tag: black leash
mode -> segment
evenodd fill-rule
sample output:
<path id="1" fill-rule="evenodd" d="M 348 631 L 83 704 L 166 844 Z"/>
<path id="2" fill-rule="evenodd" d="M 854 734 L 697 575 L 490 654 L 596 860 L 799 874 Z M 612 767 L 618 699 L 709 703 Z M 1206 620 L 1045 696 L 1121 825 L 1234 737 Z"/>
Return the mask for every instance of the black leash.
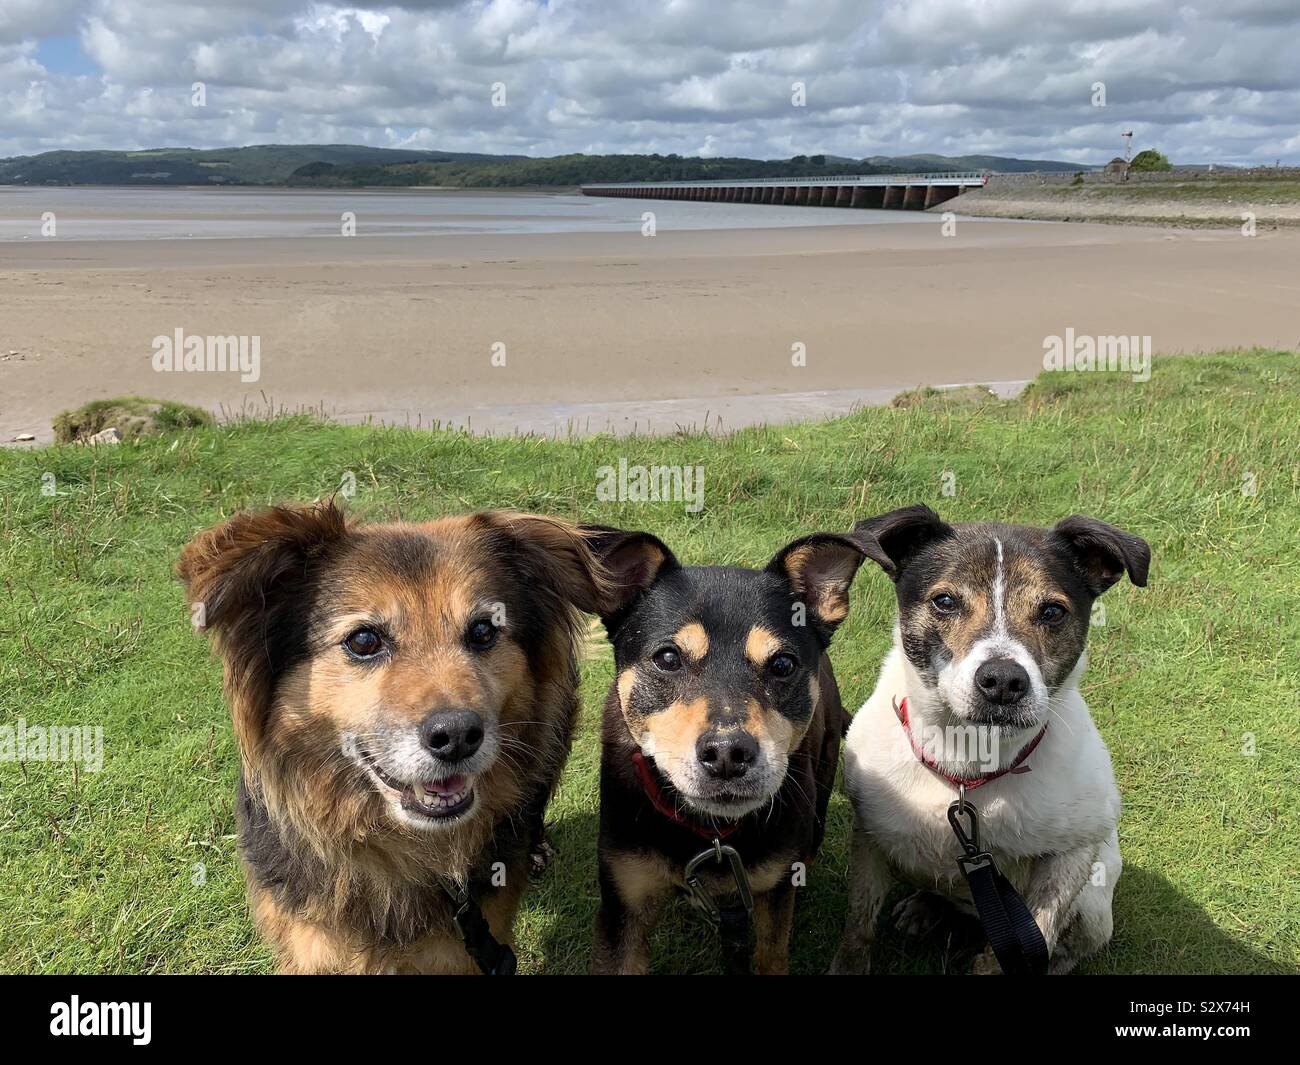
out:
<path id="1" fill-rule="evenodd" d="M 469 892 L 451 880 L 439 878 L 440 886 L 453 904 L 453 922 L 460 933 L 467 953 L 484 975 L 516 975 L 517 959 L 511 947 L 501 943 L 494 937 L 478 903 Z"/>
<path id="2" fill-rule="evenodd" d="M 718 929 L 726 975 L 752 975 L 749 932 L 753 903 L 752 889 L 743 861 L 735 849 L 722 843 L 720 838 L 715 836 L 710 847 L 693 857 L 686 865 L 685 878 L 688 900 L 710 918 Z M 698 869 L 707 862 L 712 862 L 730 871 L 740 903 L 721 907 L 699 880 Z"/>
<path id="3" fill-rule="evenodd" d="M 948 820 L 964 852 L 957 863 L 968 884 L 990 946 L 1006 975 L 1043 975 L 1047 970 L 1048 952 L 1045 938 L 1021 896 L 997 868 L 991 853 L 980 849 L 978 818 L 975 808 L 966 798 L 963 786 L 958 797 L 947 809 Z M 962 816 L 968 818 L 969 829 L 964 828 L 961 821 Z"/>

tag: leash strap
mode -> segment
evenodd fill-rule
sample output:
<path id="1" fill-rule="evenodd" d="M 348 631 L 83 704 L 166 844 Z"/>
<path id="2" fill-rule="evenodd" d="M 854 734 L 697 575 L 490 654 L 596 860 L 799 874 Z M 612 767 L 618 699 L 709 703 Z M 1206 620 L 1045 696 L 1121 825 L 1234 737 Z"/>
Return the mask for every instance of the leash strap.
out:
<path id="1" fill-rule="evenodd" d="M 441 886 L 454 905 L 453 921 L 461 936 L 467 953 L 484 975 L 516 975 L 517 959 L 512 947 L 501 943 L 494 937 L 478 903 L 468 891 L 447 880 L 440 880 Z"/>
<path id="2" fill-rule="evenodd" d="M 726 975 L 752 975 L 750 956 L 749 932 L 750 920 L 749 911 L 743 905 L 720 907 L 718 923 L 721 948 Z"/>
<path id="3" fill-rule="evenodd" d="M 1004 973 L 1008 975 L 1043 975 L 1047 970 L 1048 950 L 1044 936 L 1020 895 L 997 868 L 991 853 L 980 849 L 976 809 L 965 799 L 964 793 L 948 807 L 948 819 L 965 853 L 958 859 L 958 865 L 969 886 L 983 929 Z M 963 814 L 969 818 L 969 830 L 963 828 L 961 821 Z"/>

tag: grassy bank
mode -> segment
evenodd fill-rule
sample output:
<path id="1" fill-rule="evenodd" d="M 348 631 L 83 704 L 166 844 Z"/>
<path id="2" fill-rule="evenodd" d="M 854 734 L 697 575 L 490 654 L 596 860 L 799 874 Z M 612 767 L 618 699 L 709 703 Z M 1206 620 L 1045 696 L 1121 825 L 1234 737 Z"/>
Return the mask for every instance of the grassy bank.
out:
<path id="1" fill-rule="evenodd" d="M 1150 224 L 1190 227 L 1241 227 L 1243 212 L 1254 213 L 1257 229 L 1300 225 L 1300 180 L 1289 178 L 1204 177 L 1181 179 L 1172 176 L 1165 180 L 1037 184 L 1021 181 L 1000 182 L 994 177 L 986 188 L 964 193 L 948 208 L 965 215 L 1059 221 Z"/>
<path id="2" fill-rule="evenodd" d="M 1300 356 L 1254 351 L 1158 362 L 1149 384 L 1101 374 L 1044 377 L 1020 401 L 951 404 L 941 396 L 819 424 L 738 432 L 734 436 L 556 442 L 331 425 L 296 419 L 189 430 L 105 448 L 55 447 L 0 456 L 0 724 L 92 724 L 105 730 L 102 772 L 49 763 L 0 762 L 0 971 L 265 972 L 269 962 L 246 916 L 231 813 L 237 761 L 219 691 L 219 668 L 189 628 L 187 610 L 169 569 L 189 536 L 238 508 L 322 496 L 355 474 L 354 510 L 375 518 L 417 518 L 473 508 L 511 506 L 656 531 L 688 562 L 764 563 L 777 548 L 803 531 L 849 528 L 855 518 L 922 500 L 953 520 L 1000 518 L 1047 524 L 1073 512 L 1095 514 L 1146 536 L 1155 556 L 1149 588 L 1120 584 L 1106 597 L 1106 624 L 1094 629 L 1085 693 L 1112 752 L 1125 805 L 1115 944 L 1087 972 L 1264 972 L 1300 966 L 1300 818 L 1293 796 L 1300 773 L 1300 629 L 1294 608 L 1300 583 Z M 607 655 L 584 665 L 582 730 L 550 817 L 559 857 L 523 906 L 517 933 L 526 972 L 584 972 L 594 911 L 596 712 L 612 671 Z M 799 907 L 794 942 L 795 971 L 818 972 L 830 958 L 844 909 L 849 809 L 837 795 L 825 850 Z M 841 688 L 852 709 L 868 695 L 888 640 L 893 597 L 886 577 L 868 565 L 855 584 L 853 609 L 832 650 Z M 679 504 L 600 504 L 595 497 L 598 466 L 628 462 L 704 465 L 706 507 L 694 515 Z M 655 940 L 656 968 L 675 973 L 715 966 L 695 917 L 676 906 Z M 885 937 L 882 971 L 935 970 L 952 956 L 946 941 L 916 945 Z"/>

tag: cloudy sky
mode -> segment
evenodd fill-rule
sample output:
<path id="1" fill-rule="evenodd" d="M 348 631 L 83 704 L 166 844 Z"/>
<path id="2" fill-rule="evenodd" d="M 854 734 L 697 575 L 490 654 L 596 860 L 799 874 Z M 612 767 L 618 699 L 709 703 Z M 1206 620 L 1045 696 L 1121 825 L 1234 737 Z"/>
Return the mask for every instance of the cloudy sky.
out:
<path id="1" fill-rule="evenodd" d="M 848 156 L 989 153 L 1101 163 L 1122 151 L 1121 131 L 1134 129 L 1134 149 L 1156 145 L 1177 162 L 1300 162 L 1299 0 L 915 0 L 425 0 L 340 6 L 299 0 L 0 0 L 0 157 L 59 148 L 213 147 L 268 142 L 333 142 L 538 155 L 632 151 L 776 158 L 821 152 Z M 206 106 L 193 106 L 191 86 L 206 85 Z M 493 85 L 505 86 L 505 107 L 492 106 Z M 794 83 L 805 85 L 806 105 L 793 105 Z M 1105 106 L 1094 106 L 1096 82 L 1104 83 Z"/>

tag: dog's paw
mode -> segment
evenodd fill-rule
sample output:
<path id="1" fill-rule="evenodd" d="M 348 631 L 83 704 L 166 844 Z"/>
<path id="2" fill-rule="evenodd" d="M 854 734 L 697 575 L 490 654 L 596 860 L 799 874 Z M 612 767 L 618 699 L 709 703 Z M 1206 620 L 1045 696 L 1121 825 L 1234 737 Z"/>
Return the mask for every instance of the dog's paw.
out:
<path id="1" fill-rule="evenodd" d="M 1002 971 L 999 963 L 991 947 L 989 947 L 979 954 L 973 961 L 969 970 L 969 975 L 1001 975 Z"/>
<path id="2" fill-rule="evenodd" d="M 825 975 L 870 975 L 870 960 L 869 951 L 847 948 L 842 945 L 834 957 Z"/>
<path id="3" fill-rule="evenodd" d="M 540 879 L 545 873 L 552 858 L 556 853 L 545 834 L 531 848 L 529 854 L 529 877 L 534 881 Z"/>
<path id="4" fill-rule="evenodd" d="M 918 891 L 894 906 L 891 917 L 895 929 L 905 936 L 918 937 L 926 935 L 942 922 L 949 908 L 943 900 L 928 892 Z"/>

